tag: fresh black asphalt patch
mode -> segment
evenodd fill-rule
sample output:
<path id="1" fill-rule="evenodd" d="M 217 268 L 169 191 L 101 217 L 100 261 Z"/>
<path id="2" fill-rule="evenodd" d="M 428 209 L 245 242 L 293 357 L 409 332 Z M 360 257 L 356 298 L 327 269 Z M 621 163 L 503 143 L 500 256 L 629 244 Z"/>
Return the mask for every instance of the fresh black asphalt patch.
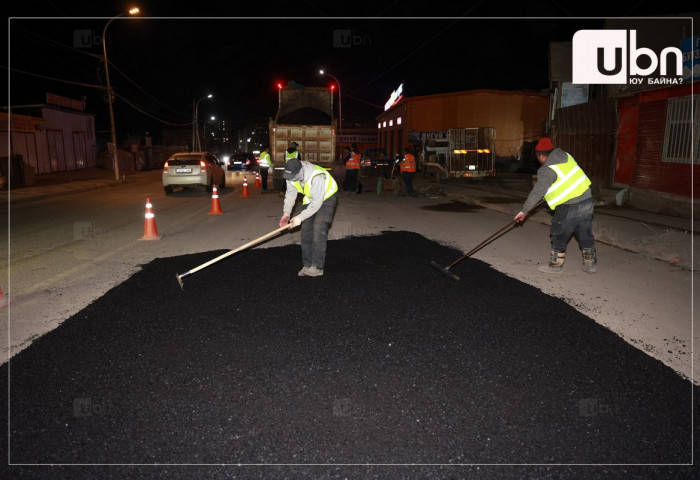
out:
<path id="1" fill-rule="evenodd" d="M 381 235 L 330 241 L 324 277 L 296 277 L 301 264 L 300 245 L 252 249 L 232 256 L 184 279 L 184 293 L 174 277 L 224 253 L 220 251 L 157 259 L 15 356 L 10 362 L 10 464 L 122 464 L 110 474 L 135 472 L 125 465 L 147 464 L 140 477 L 191 478 L 232 467 L 234 476 L 266 478 L 284 473 L 281 463 L 316 478 L 341 476 L 383 478 L 438 475 L 456 478 L 480 471 L 484 478 L 644 478 L 652 471 L 655 478 L 691 478 L 691 466 L 653 466 L 649 464 L 689 464 L 692 460 L 692 384 L 564 302 L 498 272 L 479 260 L 468 258 L 453 269 L 462 279 L 457 283 L 429 266 L 431 260 L 446 265 L 464 253 L 409 232 L 386 232 Z M 58 475 L 95 477 L 98 466 L 48 469 Z M 44 466 L 18 466 L 15 471 L 45 476 Z M 177 468 L 179 464 L 210 464 L 208 472 Z M 424 464 L 488 464 L 484 466 L 437 467 Z M 7 383 L 8 365 L 3 365 L 0 374 Z M 376 464 L 423 464 L 413 467 Z M 324 469 L 307 464 L 333 464 Z"/>

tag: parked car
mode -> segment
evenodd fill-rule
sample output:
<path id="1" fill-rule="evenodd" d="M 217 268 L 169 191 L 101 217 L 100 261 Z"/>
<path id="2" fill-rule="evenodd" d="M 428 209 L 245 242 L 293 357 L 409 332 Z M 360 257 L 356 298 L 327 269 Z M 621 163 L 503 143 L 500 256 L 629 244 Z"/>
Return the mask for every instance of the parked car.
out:
<path id="1" fill-rule="evenodd" d="M 238 154 L 235 154 L 230 157 L 227 164 L 227 170 L 250 171 L 257 171 L 259 166 L 258 165 L 258 161 L 259 161 L 253 153 L 242 153 Z"/>
<path id="2" fill-rule="evenodd" d="M 208 152 L 181 152 L 171 155 L 164 165 L 162 176 L 163 184 L 166 195 L 171 195 L 176 187 L 203 187 L 210 193 L 214 185 L 222 189 L 226 187 L 226 172 L 223 168 L 223 163 L 219 162 L 215 156 Z"/>
<path id="3" fill-rule="evenodd" d="M 366 151 L 363 154 L 363 162 L 366 166 L 369 160 L 369 166 L 372 166 L 373 168 L 386 166 L 388 163 L 386 150 L 383 148 L 372 148 L 364 150 Z"/>
<path id="4" fill-rule="evenodd" d="M 361 165 L 363 173 L 365 176 L 372 170 L 379 172 L 381 174 L 385 174 L 388 167 L 390 170 L 390 164 L 387 158 L 386 150 L 383 148 L 369 148 L 371 149 L 366 149 L 362 156 Z"/>

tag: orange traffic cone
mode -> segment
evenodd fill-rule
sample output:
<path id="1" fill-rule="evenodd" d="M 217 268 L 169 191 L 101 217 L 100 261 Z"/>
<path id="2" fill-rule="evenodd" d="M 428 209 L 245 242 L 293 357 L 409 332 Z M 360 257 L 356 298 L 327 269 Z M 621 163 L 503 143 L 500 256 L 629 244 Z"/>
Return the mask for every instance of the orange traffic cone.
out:
<path id="1" fill-rule="evenodd" d="M 213 189 L 211 209 L 208 215 L 222 215 L 223 213 L 220 204 L 218 192 L 216 184 L 215 186 L 214 184 Z"/>
<path id="2" fill-rule="evenodd" d="M 244 175 L 244 180 L 242 188 L 242 192 L 240 196 L 243 197 L 250 197 L 248 189 L 247 179 Z"/>
<path id="3" fill-rule="evenodd" d="M 147 197 L 144 229 L 144 235 L 138 240 L 160 240 L 163 236 L 159 236 L 154 216 L 151 201 Z"/>
<path id="4" fill-rule="evenodd" d="M 258 172 L 256 172 L 256 177 L 254 187 L 257 188 L 261 188 L 262 185 L 261 184 L 260 178 Z"/>

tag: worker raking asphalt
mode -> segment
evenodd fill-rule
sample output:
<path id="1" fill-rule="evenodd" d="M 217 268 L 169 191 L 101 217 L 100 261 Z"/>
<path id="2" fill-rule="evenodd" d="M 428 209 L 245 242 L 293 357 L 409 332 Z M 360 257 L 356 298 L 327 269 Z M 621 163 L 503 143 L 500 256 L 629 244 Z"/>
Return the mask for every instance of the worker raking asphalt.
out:
<path id="1" fill-rule="evenodd" d="M 454 282 L 429 266 L 432 259 L 444 264 L 464 253 L 409 232 L 386 232 L 381 235 L 330 241 L 324 277 L 298 277 L 299 245 L 245 250 L 189 277 L 184 293 L 172 276 L 215 257 L 220 251 L 156 260 L 11 359 L 10 463 L 99 464 L 541 464 L 532 472 L 575 472 L 575 478 L 595 478 L 600 471 L 568 464 L 675 464 L 691 462 L 692 384 L 567 304 L 469 258 L 454 268 L 462 280 Z M 685 478 L 691 467 L 663 466 L 626 466 L 622 479 L 653 472 L 657 478 Z M 169 478 L 186 478 L 189 472 L 170 469 Z M 508 471 L 521 479 L 524 468 Z M 0 372 L 7 381 L 8 364 Z"/>

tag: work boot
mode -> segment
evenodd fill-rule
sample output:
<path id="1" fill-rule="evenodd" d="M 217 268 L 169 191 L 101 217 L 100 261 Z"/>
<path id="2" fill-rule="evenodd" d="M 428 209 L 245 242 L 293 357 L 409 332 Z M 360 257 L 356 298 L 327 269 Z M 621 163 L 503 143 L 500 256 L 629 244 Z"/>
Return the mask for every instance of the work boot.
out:
<path id="1" fill-rule="evenodd" d="M 323 270 L 318 268 L 314 266 L 311 266 L 306 269 L 305 275 L 308 276 L 314 277 L 323 275 Z"/>
<path id="2" fill-rule="evenodd" d="M 596 273 L 597 257 L 596 251 L 595 247 L 591 247 L 582 249 L 583 262 L 582 267 L 582 271 L 589 273 Z"/>
<path id="3" fill-rule="evenodd" d="M 565 260 L 566 252 L 560 252 L 552 250 L 550 253 L 551 257 L 549 263 L 546 265 L 539 266 L 538 270 L 545 273 L 562 273 Z"/>
<path id="4" fill-rule="evenodd" d="M 311 267 L 307 267 L 305 266 L 298 272 L 298 276 L 306 276 L 308 271 Z"/>

